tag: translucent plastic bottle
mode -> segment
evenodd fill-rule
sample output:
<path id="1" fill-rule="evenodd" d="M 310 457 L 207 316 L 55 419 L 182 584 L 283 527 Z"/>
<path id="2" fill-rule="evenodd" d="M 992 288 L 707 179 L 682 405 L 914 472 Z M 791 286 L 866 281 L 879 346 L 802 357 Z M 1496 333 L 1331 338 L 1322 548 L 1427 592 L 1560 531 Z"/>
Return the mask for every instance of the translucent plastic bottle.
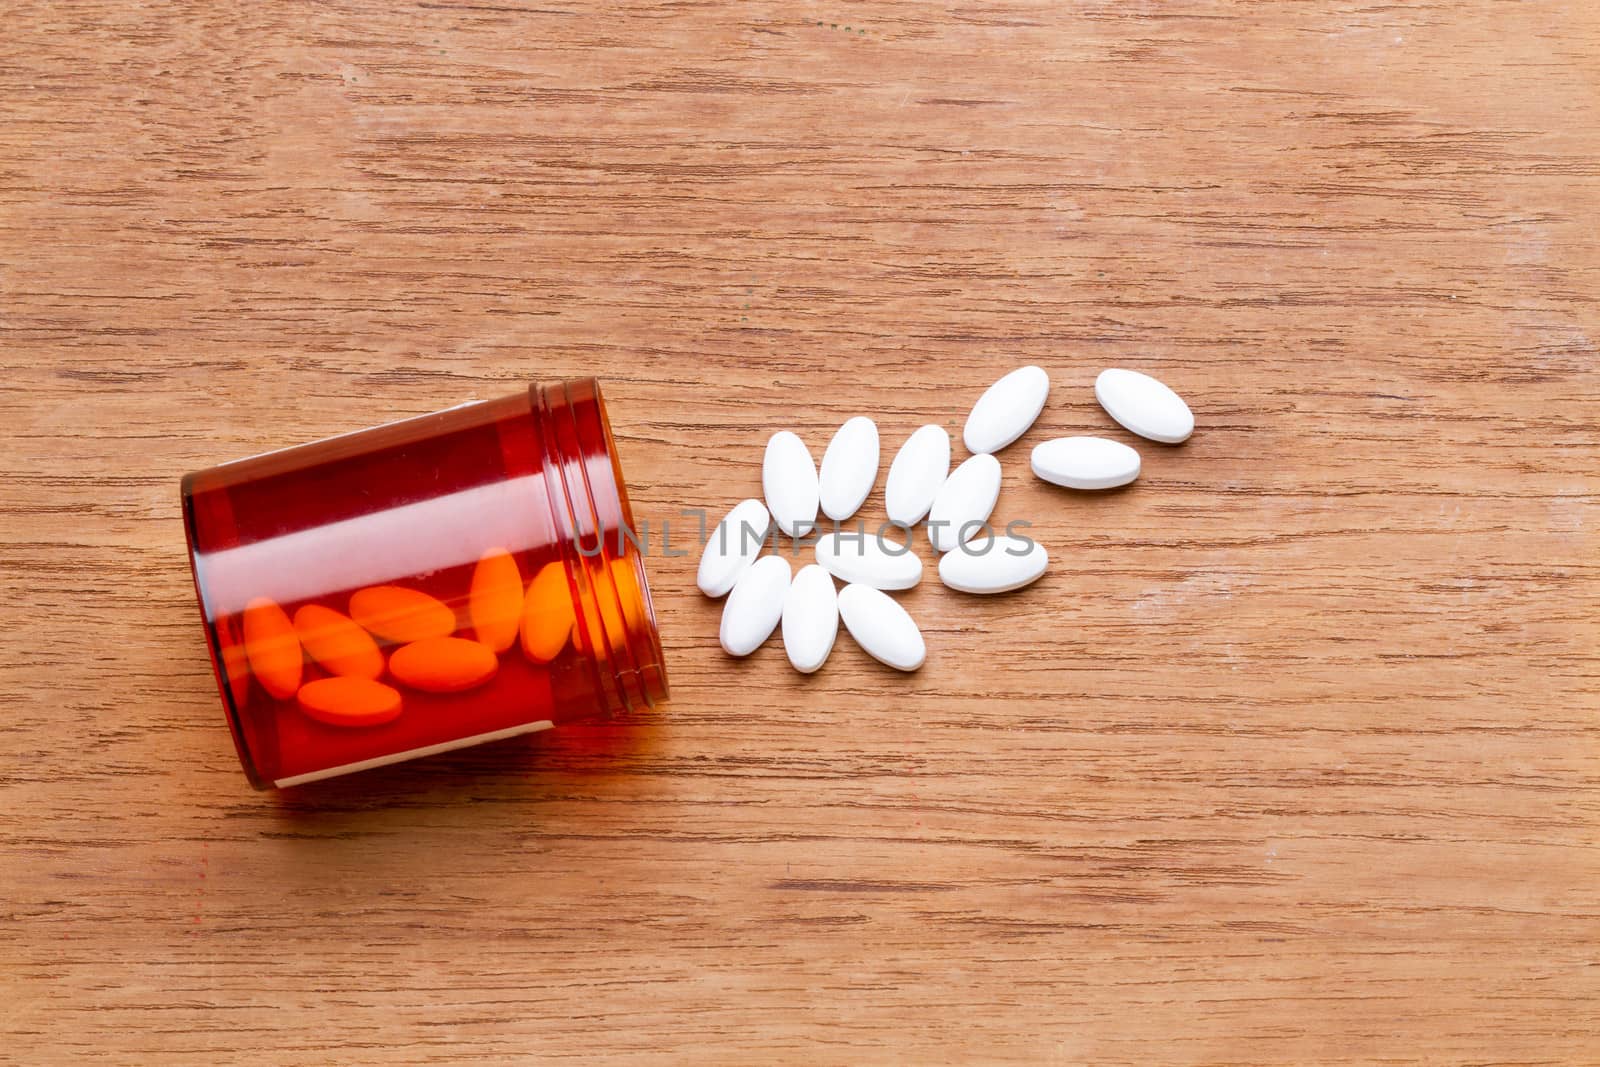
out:
<path id="1" fill-rule="evenodd" d="M 597 382 L 589 379 L 534 386 L 523 394 L 464 406 L 219 466 L 184 478 L 182 496 L 192 565 L 209 648 L 239 756 L 257 788 L 289 786 L 539 730 L 576 718 L 619 712 L 666 698 L 667 682 L 656 625 L 622 478 Z"/>

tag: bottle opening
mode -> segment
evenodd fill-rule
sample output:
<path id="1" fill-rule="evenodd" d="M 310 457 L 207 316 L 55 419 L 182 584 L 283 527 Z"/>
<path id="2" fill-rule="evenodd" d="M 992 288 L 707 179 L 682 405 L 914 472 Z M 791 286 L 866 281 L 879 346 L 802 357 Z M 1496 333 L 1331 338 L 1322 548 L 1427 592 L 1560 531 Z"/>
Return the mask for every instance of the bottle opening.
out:
<path id="1" fill-rule="evenodd" d="M 666 699 L 669 691 L 654 609 L 615 443 L 598 381 L 590 378 L 534 386 L 534 402 L 543 435 L 547 494 L 556 528 L 572 548 L 568 559 L 582 639 L 592 651 L 597 688 L 606 695 L 607 711 L 618 713 Z"/>

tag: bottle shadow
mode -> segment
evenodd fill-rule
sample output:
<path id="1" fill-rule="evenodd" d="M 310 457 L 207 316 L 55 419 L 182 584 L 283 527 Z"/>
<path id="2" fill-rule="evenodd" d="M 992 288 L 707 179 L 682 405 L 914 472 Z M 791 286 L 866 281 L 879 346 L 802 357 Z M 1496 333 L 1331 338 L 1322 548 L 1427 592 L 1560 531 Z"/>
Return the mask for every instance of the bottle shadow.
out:
<path id="1" fill-rule="evenodd" d="M 397 832 L 425 817 L 432 821 L 456 822 L 456 813 L 470 808 L 499 807 L 526 808 L 578 796 L 607 800 L 640 789 L 640 769 L 651 764 L 659 749 L 661 712 L 645 710 L 620 719 L 577 722 L 548 730 L 281 790 L 268 794 L 279 838 L 321 838 Z"/>

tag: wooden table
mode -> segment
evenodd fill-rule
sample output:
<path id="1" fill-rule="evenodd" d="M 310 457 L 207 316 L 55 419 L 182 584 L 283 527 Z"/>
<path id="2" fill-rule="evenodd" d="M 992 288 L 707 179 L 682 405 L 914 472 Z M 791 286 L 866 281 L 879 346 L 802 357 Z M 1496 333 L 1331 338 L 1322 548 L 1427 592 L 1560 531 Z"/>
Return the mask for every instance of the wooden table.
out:
<path id="1" fill-rule="evenodd" d="M 6 610 L 0 649 L 0 1054 L 24 1062 L 523 1062 L 1600 1063 L 1600 481 L 1600 9 L 1591 4 L 1088 2 L 1047 3 L 219 4 L 13 6 L 0 47 L 0 594 Z M 765 436 L 790 426 L 819 449 L 845 416 L 876 416 L 889 449 L 927 420 L 957 429 L 984 384 L 1027 361 L 1052 373 L 1047 412 L 1004 460 L 1000 517 L 1030 519 L 1053 564 L 1030 592 L 986 601 L 926 582 L 903 599 L 926 631 L 929 663 L 912 677 L 879 668 L 845 637 L 819 676 L 796 676 L 775 641 L 743 663 L 717 651 L 718 606 L 694 592 L 692 557 L 650 561 L 674 689 L 670 705 L 626 723 L 580 727 L 277 795 L 251 793 L 237 767 L 201 643 L 178 514 L 177 479 L 186 470 L 568 375 L 602 375 L 639 515 L 657 519 L 755 494 Z M 1093 403 L 1091 381 L 1108 364 L 1151 370 L 1188 397 L 1201 428 L 1185 447 L 1142 445 L 1146 469 L 1133 489 L 1097 497 L 1044 487 L 1027 470 L 1033 443 L 1083 431 L 1130 441 Z"/>

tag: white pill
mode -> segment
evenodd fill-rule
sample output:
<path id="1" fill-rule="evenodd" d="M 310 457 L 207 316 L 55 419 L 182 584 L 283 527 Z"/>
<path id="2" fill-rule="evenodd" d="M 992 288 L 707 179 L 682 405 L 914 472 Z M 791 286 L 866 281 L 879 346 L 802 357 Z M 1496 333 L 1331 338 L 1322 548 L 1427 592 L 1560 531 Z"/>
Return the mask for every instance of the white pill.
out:
<path id="1" fill-rule="evenodd" d="M 780 556 L 767 556 L 756 561 L 740 578 L 726 600 L 720 626 L 719 639 L 722 647 L 729 655 L 740 657 L 748 655 L 766 641 L 778 624 L 782 615 L 791 573 L 789 562 Z"/>
<path id="2" fill-rule="evenodd" d="M 924 663 L 926 652 L 925 643 L 917 626 L 904 608 L 883 592 L 866 585 L 850 584 L 838 593 L 838 610 L 847 630 L 864 651 L 882 663 L 903 671 L 914 671 Z"/>
<path id="3" fill-rule="evenodd" d="M 1181 397 L 1163 383 L 1143 373 L 1112 367 L 1101 372 L 1095 382 L 1096 398 L 1111 417 L 1131 432 L 1158 442 L 1174 444 L 1181 443 L 1193 433 L 1194 417 Z"/>
<path id="4" fill-rule="evenodd" d="M 908 527 L 920 521 L 928 512 L 938 491 L 949 475 L 951 446 L 949 434 L 942 427 L 930 424 L 920 428 L 912 434 L 897 452 L 890 466 L 885 489 L 886 509 L 890 521 Z"/>
<path id="5" fill-rule="evenodd" d="M 861 507 L 876 481 L 880 458 L 879 434 L 876 425 L 869 417 L 857 416 L 846 421 L 834 435 L 825 451 L 820 470 L 820 507 L 829 518 L 839 521 L 849 518 Z"/>
<path id="6" fill-rule="evenodd" d="M 780 530 L 790 537 L 799 537 L 810 531 L 815 521 L 819 503 L 819 481 L 815 462 L 802 440 L 792 432 L 781 431 L 772 435 L 766 447 L 763 465 L 763 489 L 767 505 Z"/>
<path id="7" fill-rule="evenodd" d="M 973 407 L 965 424 L 963 438 L 968 450 L 974 454 L 993 453 L 1014 442 L 1032 425 L 1042 410 L 1049 391 L 1049 377 L 1042 368 L 1030 365 L 1008 373 L 989 387 Z"/>
<path id="8" fill-rule="evenodd" d="M 1036 445 L 1031 454 L 1031 468 L 1039 478 L 1056 485 L 1085 490 L 1108 489 L 1128 484 L 1137 478 L 1141 468 L 1139 452 L 1125 444 L 1103 438 L 1080 436 L 1052 440 Z"/>
<path id="9" fill-rule="evenodd" d="M 920 582 L 923 568 L 921 560 L 907 543 L 880 537 L 872 531 L 840 531 L 820 537 L 815 550 L 817 562 L 832 575 L 846 582 L 859 583 L 886 590 L 901 590 L 911 588 Z"/>
<path id="10" fill-rule="evenodd" d="M 737 504 L 713 531 L 704 548 L 697 574 L 697 585 L 705 595 L 715 598 L 727 594 L 756 558 L 769 531 L 771 520 L 767 508 L 761 500 L 750 498 Z"/>
<path id="11" fill-rule="evenodd" d="M 977 594 L 990 594 L 1010 591 L 1030 584 L 1043 575 L 1048 562 L 1048 554 L 1043 545 L 1031 539 L 1015 535 L 1001 534 L 993 537 L 981 536 L 962 545 L 942 557 L 939 564 L 939 576 L 943 584 L 958 591 Z"/>
<path id="12" fill-rule="evenodd" d="M 839 622 L 837 595 L 832 577 L 819 565 L 813 564 L 800 568 L 785 596 L 782 613 L 782 637 L 786 653 L 794 668 L 803 673 L 812 673 L 821 667 L 830 653 L 836 638 Z"/>
<path id="13" fill-rule="evenodd" d="M 930 540 L 938 551 L 947 552 L 975 535 L 992 514 L 1000 490 L 1001 470 L 998 460 L 990 454 L 980 454 L 971 457 L 955 469 L 938 492 L 928 516 Z"/>

